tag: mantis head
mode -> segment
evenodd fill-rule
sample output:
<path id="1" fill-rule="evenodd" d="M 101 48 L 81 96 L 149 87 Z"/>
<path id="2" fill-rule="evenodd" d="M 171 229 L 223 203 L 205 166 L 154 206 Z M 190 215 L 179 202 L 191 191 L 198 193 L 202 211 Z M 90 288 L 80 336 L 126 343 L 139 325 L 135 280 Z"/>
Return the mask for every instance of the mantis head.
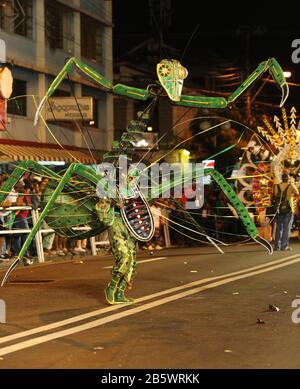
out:
<path id="1" fill-rule="evenodd" d="M 183 84 L 183 80 L 187 77 L 188 73 L 187 69 L 181 65 L 180 61 L 173 59 L 164 59 L 159 63 L 157 65 L 157 73 L 159 81 L 169 97 L 173 101 L 180 101 L 182 90 Z"/>

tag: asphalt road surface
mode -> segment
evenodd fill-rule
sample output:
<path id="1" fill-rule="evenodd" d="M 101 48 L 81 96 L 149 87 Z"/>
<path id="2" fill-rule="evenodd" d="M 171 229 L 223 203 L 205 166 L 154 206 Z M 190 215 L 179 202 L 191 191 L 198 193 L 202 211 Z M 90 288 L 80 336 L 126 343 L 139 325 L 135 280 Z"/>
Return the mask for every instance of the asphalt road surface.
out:
<path id="1" fill-rule="evenodd" d="M 0 298 L 6 302 L 6 323 L 0 324 L 0 368 L 56 368 L 141 369 L 264 368 L 300 368 L 300 324 L 292 322 L 292 312 L 297 320 L 300 315 L 292 305 L 293 300 L 300 299 L 300 243 L 292 242 L 293 251 L 268 254 L 257 244 L 248 244 L 226 247 L 223 255 L 218 253 L 213 247 L 181 248 L 158 251 L 151 255 L 147 252 L 139 252 L 137 271 L 133 289 L 126 294 L 135 299 L 135 304 L 108 306 L 105 301 L 103 291 L 110 277 L 112 258 L 109 254 L 95 257 L 85 257 L 73 260 L 17 268 L 12 275 L 8 284 L 0 290 Z M 269 311 L 269 304 L 279 308 Z"/>

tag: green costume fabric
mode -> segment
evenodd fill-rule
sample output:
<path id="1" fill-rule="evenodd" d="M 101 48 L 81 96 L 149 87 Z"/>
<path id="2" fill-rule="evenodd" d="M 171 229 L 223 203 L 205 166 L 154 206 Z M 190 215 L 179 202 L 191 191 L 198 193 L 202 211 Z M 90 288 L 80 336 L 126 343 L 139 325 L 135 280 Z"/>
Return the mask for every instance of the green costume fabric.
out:
<path id="1" fill-rule="evenodd" d="M 100 221 L 108 227 L 112 225 L 114 221 L 114 210 L 112 206 L 111 208 L 111 203 L 109 199 L 102 199 L 96 204 L 95 209 L 98 217 Z"/>
<path id="2" fill-rule="evenodd" d="M 105 296 L 108 303 L 113 304 L 128 303 L 133 301 L 125 297 L 124 293 L 127 286 L 131 286 L 132 281 L 136 268 L 136 242 L 130 233 L 121 216 L 119 211 L 114 209 L 108 199 L 101 199 L 96 205 L 96 211 L 100 221 L 108 227 L 108 233 L 111 249 L 115 259 L 115 263 L 112 270 L 112 278 L 105 291 Z"/>
<path id="3" fill-rule="evenodd" d="M 114 276 L 121 275 L 126 281 L 128 285 L 130 285 L 134 276 L 136 267 L 136 242 L 130 233 L 128 229 L 122 219 L 120 214 L 116 212 L 115 215 L 113 224 L 109 227 L 109 239 L 114 257 L 115 257 L 115 264 L 112 270 L 112 275 Z"/>

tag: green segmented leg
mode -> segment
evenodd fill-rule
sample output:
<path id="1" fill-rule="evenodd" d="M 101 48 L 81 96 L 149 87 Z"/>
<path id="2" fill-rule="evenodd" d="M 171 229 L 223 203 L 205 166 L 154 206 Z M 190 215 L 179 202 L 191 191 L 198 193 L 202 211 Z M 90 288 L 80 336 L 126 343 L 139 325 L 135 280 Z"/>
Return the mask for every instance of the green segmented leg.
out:
<path id="1" fill-rule="evenodd" d="M 146 89 L 142 89 L 128 86 L 121 84 L 114 85 L 107 79 L 102 75 L 80 60 L 76 58 L 72 57 L 66 63 L 51 84 L 46 94 L 41 101 L 38 107 L 35 115 L 34 124 L 35 126 L 37 124 L 40 113 L 43 107 L 47 100 L 54 92 L 63 80 L 67 74 L 71 71 L 74 66 L 90 79 L 91 79 L 101 86 L 107 91 L 112 93 L 139 100 L 147 100 L 150 96 L 150 92 Z"/>
<path id="2" fill-rule="evenodd" d="M 184 176 L 180 176 L 168 182 L 158 186 L 156 190 L 152 190 L 151 195 L 152 198 L 158 198 L 165 192 L 176 186 L 185 182 L 191 182 L 191 180 L 196 180 L 204 176 L 210 175 L 214 180 L 224 194 L 232 205 L 236 210 L 249 236 L 258 243 L 265 247 L 271 255 L 273 251 L 272 245 L 267 241 L 259 236 L 257 229 L 255 224 L 251 218 L 246 208 L 232 188 L 223 176 L 217 170 L 209 168 L 210 169 L 194 169 L 190 172 L 186 172 Z M 152 200 L 149 196 L 148 201 Z"/>
<path id="3" fill-rule="evenodd" d="M 76 174 L 85 178 L 91 181 L 95 184 L 99 184 L 101 180 L 92 169 L 83 165 L 76 163 L 72 163 L 68 168 L 62 178 L 59 176 L 59 183 L 53 192 L 48 202 L 45 206 L 40 215 L 39 218 L 28 235 L 20 251 L 16 260 L 15 260 L 7 271 L 2 281 L 1 286 L 4 285 L 12 270 L 17 266 L 18 262 L 22 259 L 26 252 L 32 240 L 36 234 L 40 227 L 42 222 L 60 194 L 61 194 L 62 190 L 67 186 L 70 179 L 73 174 Z M 12 179 L 10 183 L 17 182 L 20 177 L 23 173 L 20 173 L 25 170 L 20 167 L 17 172 Z M 25 165 L 28 166 L 28 164 Z"/>
<path id="4" fill-rule="evenodd" d="M 196 107 L 212 109 L 223 109 L 238 98 L 241 94 L 267 70 L 269 70 L 275 82 L 282 89 L 282 97 L 280 107 L 282 107 L 288 96 L 289 92 L 289 88 L 284 76 L 282 68 L 274 58 L 270 58 L 269 60 L 261 62 L 252 74 L 250 74 L 244 82 L 229 96 L 228 100 L 222 97 L 210 97 L 202 96 L 182 95 L 178 96 L 179 100 L 170 98 L 173 104 L 189 107 Z M 50 86 L 46 94 L 40 103 L 36 112 L 34 121 L 34 125 L 36 125 L 43 106 L 59 85 L 67 74 L 71 71 L 74 66 L 86 76 L 91 79 L 102 87 L 108 92 L 134 99 L 145 101 L 156 96 L 150 94 L 149 87 L 145 89 L 137 88 L 121 84 L 114 85 L 102 75 L 80 60 L 72 57 L 66 63 Z M 161 85 L 169 96 L 169 91 L 162 81 Z"/>
<path id="5" fill-rule="evenodd" d="M 282 98 L 280 103 L 280 107 L 282 107 L 288 97 L 289 91 L 288 85 L 284 76 L 282 68 L 274 58 L 272 58 L 259 64 L 252 74 L 248 76 L 246 80 L 230 95 L 228 99 L 228 103 L 235 101 L 249 86 L 268 69 L 273 78 L 276 84 L 281 88 L 282 92 Z"/>
<path id="6" fill-rule="evenodd" d="M 219 187 L 233 206 L 237 212 L 249 236 L 254 240 L 265 247 L 269 252 L 271 255 L 273 251 L 272 245 L 267 241 L 259 236 L 257 229 L 255 224 L 251 218 L 246 208 L 232 188 L 226 180 L 217 170 L 213 169 L 204 169 L 204 174 L 209 175 L 213 178 Z"/>
<path id="7" fill-rule="evenodd" d="M 248 87 L 254 82 L 268 69 L 276 84 L 281 88 L 282 94 L 282 98 L 280 103 L 280 107 L 283 106 L 289 94 L 289 88 L 285 78 L 281 67 L 275 59 L 271 57 L 271 59 L 261 62 L 257 67 L 237 89 L 229 96 L 228 100 L 222 97 L 193 96 L 189 95 L 182 95 L 179 102 L 173 102 L 173 104 L 189 107 L 195 107 L 213 109 L 220 109 L 225 108 L 231 103 L 236 100 L 239 96 L 245 92 Z"/>

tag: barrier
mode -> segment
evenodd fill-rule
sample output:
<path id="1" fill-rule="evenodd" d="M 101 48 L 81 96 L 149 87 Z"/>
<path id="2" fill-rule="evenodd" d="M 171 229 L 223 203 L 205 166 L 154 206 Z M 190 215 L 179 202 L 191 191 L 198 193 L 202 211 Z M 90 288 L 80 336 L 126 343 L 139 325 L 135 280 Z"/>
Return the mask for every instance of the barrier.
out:
<path id="1" fill-rule="evenodd" d="M 0 299 L 0 323 L 4 324 L 5 322 L 6 324 L 6 304 L 4 300 Z"/>
<path id="2" fill-rule="evenodd" d="M 50 228 L 45 229 L 41 228 L 37 232 L 35 238 L 36 247 L 38 260 L 39 263 L 44 263 L 45 261 L 43 246 L 42 234 L 47 233 L 56 232 Z M 35 225 L 39 217 L 39 210 L 33 208 L 29 206 L 13 206 L 5 208 L 0 207 L 0 212 L 23 210 L 30 210 L 31 214 L 32 222 L 33 226 Z M 91 237 L 90 242 L 92 255 L 97 255 L 97 246 L 104 246 L 109 245 L 109 241 L 96 241 L 95 237 Z M 28 234 L 31 230 L 31 228 L 27 229 L 15 229 L 1 230 L 0 235 Z M 87 230 L 91 229 L 87 226 L 85 227 L 74 227 L 73 230 Z"/>
<path id="3" fill-rule="evenodd" d="M 11 206 L 13 207 L 8 207 L 6 208 L 0 207 L 0 212 L 14 211 L 23 210 L 30 210 L 33 224 L 35 224 L 37 220 L 37 213 L 36 215 L 37 210 L 34 210 L 32 207 L 28 206 Z M 37 250 L 38 262 L 42 263 L 45 262 L 44 254 L 43 250 L 42 241 L 42 236 L 41 234 L 42 230 L 39 230 L 36 235 L 35 237 L 36 249 Z M 27 234 L 32 230 L 30 229 L 8 229 L 6 230 L 1 230 L 0 236 L 1 235 L 6 235 L 23 234 Z"/>
<path id="4" fill-rule="evenodd" d="M 53 229 L 49 228 L 46 229 L 40 228 L 37 232 L 35 236 L 35 241 L 37 253 L 38 261 L 40 263 L 44 263 L 45 261 L 43 246 L 43 241 L 42 234 L 47 233 L 55 232 Z M 0 213 L 2 212 L 24 210 L 30 210 L 31 214 L 32 222 L 33 226 L 35 225 L 39 217 L 39 210 L 33 208 L 29 206 L 13 206 L 5 208 L 0 206 Z M 107 236 L 107 231 L 105 231 L 100 235 L 104 234 L 106 238 L 102 240 L 96 241 L 96 238 L 94 237 L 89 238 L 90 242 L 91 252 L 93 256 L 97 255 L 97 247 L 104 247 L 109 246 L 109 242 Z M 25 234 L 30 234 L 31 228 L 27 229 L 9 229 L 0 231 L 0 236 L 4 235 Z M 163 226 L 163 231 L 165 239 L 165 247 L 171 247 L 168 222 L 166 219 L 166 222 Z M 88 226 L 84 227 L 73 227 L 74 230 L 88 230 L 91 228 Z M 162 209 L 163 214 L 166 214 L 166 210 Z"/>

